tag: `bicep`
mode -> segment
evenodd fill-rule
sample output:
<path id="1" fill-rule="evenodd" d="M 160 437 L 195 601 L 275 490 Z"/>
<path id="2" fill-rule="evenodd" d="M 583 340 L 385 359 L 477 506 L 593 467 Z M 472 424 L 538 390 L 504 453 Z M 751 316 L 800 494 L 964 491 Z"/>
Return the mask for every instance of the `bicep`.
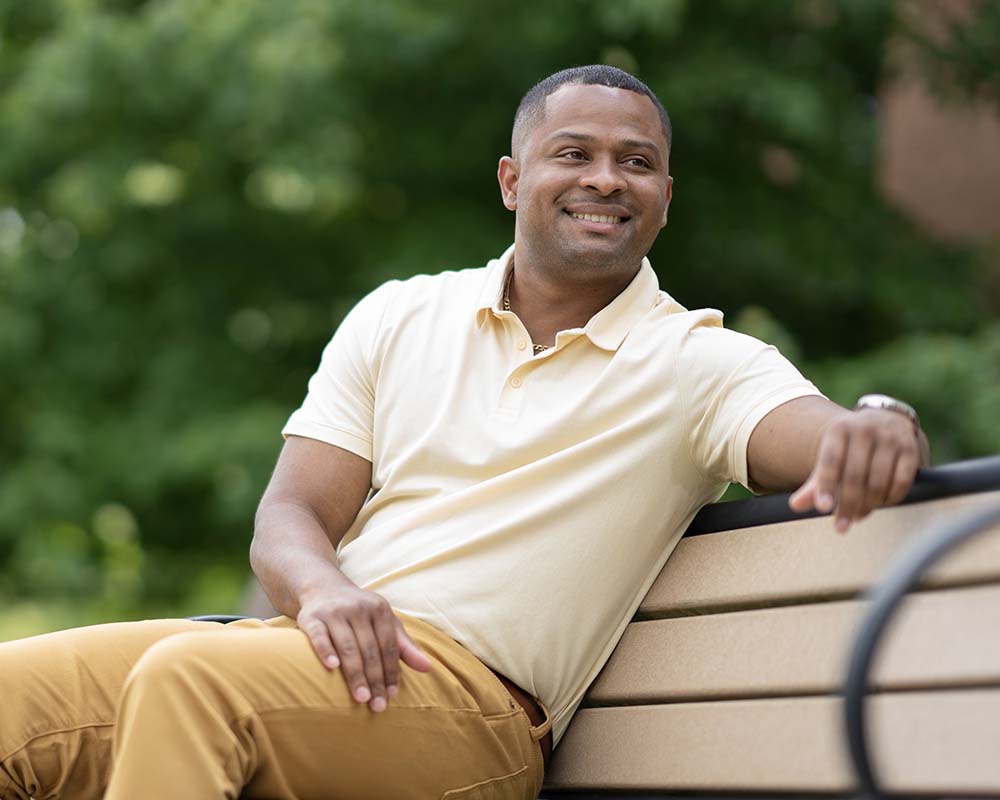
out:
<path id="1" fill-rule="evenodd" d="M 678 358 L 678 383 L 686 399 L 684 406 L 688 419 L 690 449 L 693 463 L 706 476 L 715 481 L 734 481 L 753 489 L 772 486 L 758 483 L 750 472 L 748 447 L 751 435 L 772 412 L 796 399 L 820 395 L 819 391 L 774 347 L 751 337 L 713 325 L 703 324 L 693 328 L 687 333 Z"/>
<path id="2" fill-rule="evenodd" d="M 261 500 L 261 509 L 270 504 L 290 503 L 307 509 L 316 515 L 335 547 L 356 518 L 371 489 L 372 465 L 370 461 L 346 449 L 311 438 L 289 434 L 282 449 L 272 476 Z"/>
<path id="3" fill-rule="evenodd" d="M 815 395 L 796 398 L 776 407 L 761 419 L 751 434 L 747 447 L 747 463 L 751 484 L 756 490 L 779 491 L 795 489 L 806 481 L 814 465 L 818 446 L 824 430 L 833 420 L 851 412 L 822 396 Z"/>

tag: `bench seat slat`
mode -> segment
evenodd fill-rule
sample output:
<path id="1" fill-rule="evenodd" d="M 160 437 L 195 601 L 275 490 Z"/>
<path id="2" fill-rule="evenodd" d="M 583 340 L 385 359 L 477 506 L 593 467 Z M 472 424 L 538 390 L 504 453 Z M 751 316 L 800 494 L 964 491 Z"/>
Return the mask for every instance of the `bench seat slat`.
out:
<path id="1" fill-rule="evenodd" d="M 780 792 L 849 792 L 853 781 L 842 735 L 841 702 L 838 697 L 810 697 L 581 709 L 554 754 L 545 786 L 551 789 Z M 965 690 L 885 694 L 871 697 L 872 741 L 885 788 L 891 791 L 973 793 L 1000 796 L 1000 690 Z"/>
<path id="2" fill-rule="evenodd" d="M 683 538 L 638 608 L 639 618 L 665 617 L 854 597 L 879 577 L 897 553 L 917 532 L 1000 504 L 1000 490 L 881 509 L 855 525 L 847 535 L 837 535 L 828 516 Z M 948 586 L 1000 580 L 1000 536 L 990 534 L 980 537 L 941 563 L 928 577 L 927 585 Z"/>
<path id="3" fill-rule="evenodd" d="M 611 658 L 588 692 L 584 705 L 612 705 L 785 695 L 826 694 L 838 691 L 846 669 L 845 660 L 866 604 L 859 600 L 637 622 L 630 624 Z M 989 685 L 1000 686 L 1000 585 L 916 593 L 905 599 L 893 628 L 889 631 L 873 675 L 876 687 L 890 689 L 907 689 Z"/>

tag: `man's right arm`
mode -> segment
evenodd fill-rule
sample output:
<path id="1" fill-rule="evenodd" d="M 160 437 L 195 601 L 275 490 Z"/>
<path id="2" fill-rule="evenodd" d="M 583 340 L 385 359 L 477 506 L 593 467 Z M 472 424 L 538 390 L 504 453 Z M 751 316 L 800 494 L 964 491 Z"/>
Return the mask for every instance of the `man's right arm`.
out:
<path id="1" fill-rule="evenodd" d="M 386 600 L 375 593 L 360 589 L 339 570 L 335 548 L 355 519 L 371 487 L 371 462 L 342 448 L 309 438 L 288 436 L 258 509 L 250 552 L 251 565 L 267 596 L 278 610 L 297 621 L 324 665 L 333 670 L 339 666 L 357 702 L 369 702 L 372 710 L 381 711 L 398 690 L 400 657 L 415 670 L 428 671 L 432 662 L 411 641 Z"/>

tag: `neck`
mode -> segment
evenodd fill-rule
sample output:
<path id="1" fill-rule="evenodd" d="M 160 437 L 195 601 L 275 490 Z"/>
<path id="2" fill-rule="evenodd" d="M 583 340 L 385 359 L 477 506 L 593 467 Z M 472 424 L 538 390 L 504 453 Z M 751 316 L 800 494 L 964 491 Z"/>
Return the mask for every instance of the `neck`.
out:
<path id="1" fill-rule="evenodd" d="M 610 274 L 599 280 L 594 280 L 592 275 L 586 276 L 586 280 L 573 280 L 563 275 L 553 275 L 533 267 L 531 261 L 522 262 L 515 257 L 513 274 L 509 286 L 509 297 L 512 310 L 525 326 L 534 345 L 554 345 L 556 334 L 562 330 L 584 327 L 591 318 L 616 298 L 632 281 L 639 267 L 627 275 Z"/>

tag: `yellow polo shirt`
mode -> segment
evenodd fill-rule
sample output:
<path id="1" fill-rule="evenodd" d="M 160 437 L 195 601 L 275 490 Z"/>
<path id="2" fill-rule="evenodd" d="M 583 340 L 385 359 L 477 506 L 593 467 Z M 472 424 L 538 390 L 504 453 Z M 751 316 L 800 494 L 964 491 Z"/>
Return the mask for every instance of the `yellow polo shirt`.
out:
<path id="1" fill-rule="evenodd" d="M 357 303 L 326 347 L 302 406 L 292 414 L 282 433 L 324 440 L 372 461 L 373 492 L 337 549 L 341 571 L 359 586 L 384 596 L 394 608 L 431 623 L 547 705 L 554 718 L 554 741 L 558 743 L 590 682 L 594 679 L 697 509 L 718 498 L 730 480 L 747 483 L 746 447 L 752 430 L 769 411 L 790 399 L 820 393 L 774 347 L 722 327 L 722 313 L 711 309 L 688 311 L 662 290 L 647 259 L 627 288 L 582 328 L 560 331 L 552 349 L 534 357 L 527 331 L 514 313 L 502 311 L 502 289 L 513 250 L 484 267 L 388 282 Z"/>

